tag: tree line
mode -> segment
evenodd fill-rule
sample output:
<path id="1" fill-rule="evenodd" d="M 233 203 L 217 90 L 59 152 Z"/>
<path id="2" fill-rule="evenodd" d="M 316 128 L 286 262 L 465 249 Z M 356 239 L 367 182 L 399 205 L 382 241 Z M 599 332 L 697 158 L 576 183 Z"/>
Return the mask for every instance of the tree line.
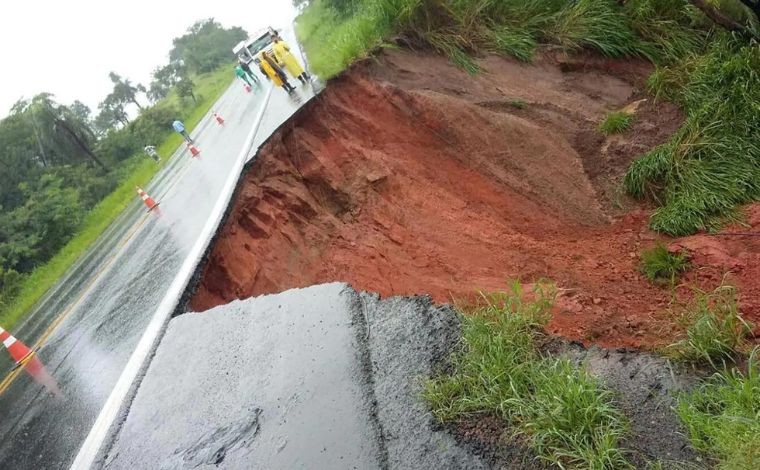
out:
<path id="1" fill-rule="evenodd" d="M 76 233 L 89 209 L 101 200 L 126 178 L 139 160 L 143 146 L 159 143 L 171 133 L 171 122 L 188 114 L 198 100 L 193 77 L 216 69 L 232 60 L 232 47 L 248 35 L 241 27 L 224 28 L 212 18 L 196 22 L 181 36 L 174 39 L 167 64 L 157 67 L 148 86 L 133 82 L 115 72 L 108 74 L 114 88 L 100 103 L 96 113 L 80 101 L 67 104 L 57 102 L 53 93 L 43 92 L 14 104 L 8 116 L 0 121 L 0 281 L 0 307 L 11 301 L 26 275 L 51 258 Z M 137 108 L 137 116 L 131 120 L 127 110 L 131 105 Z M 179 99 L 167 99 L 172 91 Z"/>

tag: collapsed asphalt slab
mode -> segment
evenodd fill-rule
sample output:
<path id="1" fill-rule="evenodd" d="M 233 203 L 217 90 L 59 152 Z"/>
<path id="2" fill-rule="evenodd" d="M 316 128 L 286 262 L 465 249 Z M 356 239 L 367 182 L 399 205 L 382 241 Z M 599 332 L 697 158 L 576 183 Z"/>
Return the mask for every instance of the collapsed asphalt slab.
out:
<path id="1" fill-rule="evenodd" d="M 458 319 L 448 307 L 437 307 L 426 297 L 380 299 L 373 295 L 359 294 L 344 283 L 332 283 L 239 301 L 204 312 L 181 315 L 173 319 L 103 464 L 106 468 L 486 468 L 488 464 L 445 431 L 436 429 L 420 397 L 422 381 L 458 340 Z"/>

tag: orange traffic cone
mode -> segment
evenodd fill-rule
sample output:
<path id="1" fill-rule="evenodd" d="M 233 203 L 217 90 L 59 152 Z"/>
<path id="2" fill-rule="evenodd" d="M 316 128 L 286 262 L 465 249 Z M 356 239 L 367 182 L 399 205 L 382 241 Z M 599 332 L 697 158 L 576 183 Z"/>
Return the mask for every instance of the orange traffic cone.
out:
<path id="1" fill-rule="evenodd" d="M 136 186 L 136 189 L 138 194 L 148 208 L 148 211 L 152 211 L 154 209 L 160 204 L 152 198 L 141 188 Z"/>
<path id="2" fill-rule="evenodd" d="M 252 90 L 251 86 L 247 84 L 245 84 L 244 87 L 246 91 L 246 92 L 250 93 Z"/>
<path id="3" fill-rule="evenodd" d="M 224 119 L 219 116 L 216 112 L 214 112 L 212 113 L 216 120 L 218 124 L 223 126 L 225 121 L 224 120 Z"/>
<path id="4" fill-rule="evenodd" d="M 32 350 L 1 327 L 0 328 L 0 339 L 16 364 L 19 365 L 33 354 Z"/>
<path id="5" fill-rule="evenodd" d="M 200 152 L 199 151 L 192 143 L 188 142 L 186 144 L 190 151 L 192 156 L 195 157 L 197 157 L 198 156 Z"/>

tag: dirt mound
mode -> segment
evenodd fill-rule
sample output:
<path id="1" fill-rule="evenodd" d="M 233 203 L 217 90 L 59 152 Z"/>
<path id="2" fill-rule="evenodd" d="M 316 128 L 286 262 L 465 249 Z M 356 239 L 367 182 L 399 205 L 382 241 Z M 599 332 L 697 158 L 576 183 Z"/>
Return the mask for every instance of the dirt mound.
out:
<path id="1" fill-rule="evenodd" d="M 209 258 L 191 306 L 198 311 L 235 299 L 338 279 L 383 295 L 429 293 L 439 302 L 481 289 L 502 289 L 509 277 L 530 281 L 544 277 L 556 281 L 562 293 L 551 328 L 554 333 L 607 345 L 636 346 L 656 342 L 667 331 L 653 327 L 669 299 L 667 292 L 654 288 L 636 270 L 640 248 L 655 238 L 646 228 L 647 214 L 639 209 L 619 218 L 628 202 L 615 191 L 624 168 L 637 155 L 664 140 L 680 122 L 679 112 L 671 106 L 640 102 L 633 130 L 623 136 L 604 138 L 594 130 L 605 112 L 638 102 L 646 65 L 594 60 L 583 62 L 545 57 L 532 67 L 496 57 L 483 61 L 488 73 L 474 79 L 437 57 L 400 51 L 383 54 L 380 64 L 367 61 L 332 82 L 320 98 L 306 105 L 288 125 L 272 136 L 244 177 L 236 201 Z"/>

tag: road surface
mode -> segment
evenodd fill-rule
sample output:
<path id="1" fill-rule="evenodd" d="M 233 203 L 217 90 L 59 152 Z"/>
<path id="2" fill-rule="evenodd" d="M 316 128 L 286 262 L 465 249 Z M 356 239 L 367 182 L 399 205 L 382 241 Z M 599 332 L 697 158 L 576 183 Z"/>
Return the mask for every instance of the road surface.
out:
<path id="1" fill-rule="evenodd" d="M 6 353 L 1 356 L 0 369 L 8 372 L 0 383 L 0 468 L 67 468 L 72 462 L 155 312 L 197 241 L 214 209 L 231 171 L 240 166 L 240 158 L 251 158 L 257 147 L 275 128 L 313 94 L 311 87 L 299 87 L 299 100 L 290 99 L 281 89 L 272 90 L 270 99 L 266 100 L 270 85 L 263 79 L 264 89 L 255 94 L 246 93 L 239 82 L 233 83 L 214 108 L 227 121 L 222 128 L 208 115 L 193 134 L 201 153 L 199 159 L 192 159 L 184 147 L 178 150 L 166 168 L 144 189 L 160 203 L 161 216 L 147 212 L 138 198 L 107 230 L 94 246 L 42 300 L 30 316 L 12 332 L 16 337 L 31 346 L 40 342 L 38 356 L 58 386 L 40 385 L 21 368 L 11 372 L 12 364 Z M 241 152 L 262 109 L 263 115 L 250 152 Z"/>
<path id="2" fill-rule="evenodd" d="M 117 469 L 149 468 L 242 469 L 484 469 L 489 465 L 434 422 L 421 398 L 423 378 L 431 375 L 435 366 L 450 353 L 459 336 L 457 315 L 449 308 L 434 306 L 429 297 L 397 297 L 381 300 L 376 296 L 357 292 L 344 283 L 331 283 L 233 302 L 201 313 L 187 313 L 172 319 L 115 441 L 96 468 Z"/>

